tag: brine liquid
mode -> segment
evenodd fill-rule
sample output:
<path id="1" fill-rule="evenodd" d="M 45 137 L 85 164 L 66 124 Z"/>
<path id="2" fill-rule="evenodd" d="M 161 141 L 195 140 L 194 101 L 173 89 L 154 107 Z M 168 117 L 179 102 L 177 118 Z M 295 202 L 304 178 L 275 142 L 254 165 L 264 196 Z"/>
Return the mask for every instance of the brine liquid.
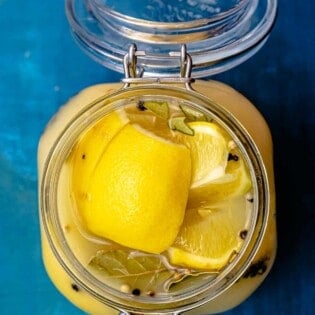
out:
<path id="1" fill-rule="evenodd" d="M 182 266 L 177 266 L 170 264 L 167 252 L 158 255 L 150 254 L 121 246 L 110 241 L 90 234 L 80 223 L 75 209 L 75 203 L 71 189 L 71 154 L 62 168 L 58 189 L 58 206 L 61 225 L 66 239 L 77 260 L 98 280 L 119 291 L 135 297 L 139 296 L 143 297 L 152 298 L 168 294 L 177 293 L 199 287 L 215 278 L 220 271 L 208 270 L 196 270 Z M 159 136 L 171 135 L 181 131 L 171 131 L 169 125 L 159 117 L 152 119 L 152 112 L 143 109 L 141 102 L 137 101 L 133 104 L 129 104 L 125 109 L 130 122 L 137 124 Z M 253 207 L 253 194 L 251 190 L 242 195 L 221 201 L 221 207 L 225 207 L 235 216 L 235 220 L 242 220 L 242 226 L 237 235 L 241 241 L 245 240 L 249 227 L 250 217 Z M 177 117 L 184 114 L 177 103 L 169 103 L 170 117 Z M 231 137 L 228 144 L 241 155 L 241 150 L 235 148 L 236 144 Z M 234 253 L 228 263 L 232 263 L 234 257 L 239 253 Z M 214 122 L 213 117 L 206 116 L 206 120 Z M 214 243 L 220 240 L 213 240 Z"/>

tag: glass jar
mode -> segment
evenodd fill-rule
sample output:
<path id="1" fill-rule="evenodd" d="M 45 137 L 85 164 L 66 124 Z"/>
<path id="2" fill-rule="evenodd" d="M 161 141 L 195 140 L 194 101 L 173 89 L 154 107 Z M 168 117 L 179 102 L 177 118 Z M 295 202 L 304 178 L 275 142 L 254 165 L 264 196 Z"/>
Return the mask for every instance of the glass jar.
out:
<path id="1" fill-rule="evenodd" d="M 115 2 L 120 11 L 110 8 L 101 0 L 74 1 L 68 0 L 66 4 L 68 17 L 75 37 L 86 52 L 103 64 L 113 69 L 126 72 L 122 83 L 103 84 L 87 88 L 63 106 L 49 124 L 41 138 L 38 151 L 41 230 L 43 257 L 47 272 L 58 289 L 73 303 L 83 310 L 94 315 L 111 314 L 209 314 L 225 311 L 244 301 L 264 280 L 274 261 L 276 249 L 275 194 L 274 186 L 271 136 L 267 125 L 260 113 L 246 98 L 230 87 L 220 82 L 193 80 L 191 74 L 196 77 L 216 73 L 237 65 L 252 55 L 264 42 L 274 19 L 276 1 L 232 1 L 222 1 L 216 9 L 211 5 L 206 6 L 211 11 L 210 20 L 196 19 L 198 12 L 192 17 L 185 8 L 193 6 L 194 1 L 185 2 L 181 12 L 185 9 L 186 17 L 183 22 L 170 23 L 166 21 L 143 21 L 144 14 L 137 11 L 140 16 L 126 18 L 125 13 L 132 9 Z M 89 251 L 87 242 L 83 240 L 79 229 L 64 222 L 74 221 L 69 186 L 66 182 L 69 175 L 64 167 L 78 139 L 91 126 L 114 109 L 145 98 L 170 100 L 204 111 L 230 135 L 242 152 L 248 166 L 253 187 L 252 209 L 249 226 L 244 243 L 240 251 L 222 271 L 207 281 L 193 283 L 188 287 L 163 296 L 135 296 L 113 288 L 100 280 L 87 267 L 87 262 L 76 254 L 80 251 Z M 139 40 L 137 44 L 149 50 L 137 50 L 137 46 L 131 45 L 128 53 L 124 52 L 126 43 L 135 38 Z M 186 41 L 193 55 L 187 54 L 185 44 L 180 51 L 171 49 Z M 172 13 L 174 9 L 168 1 L 167 10 Z M 149 8 L 149 2 L 141 2 L 144 8 Z M 261 13 L 263 8 L 267 13 L 255 16 L 257 10 Z M 143 36 L 143 26 L 150 35 Z M 151 22 L 155 24 L 153 35 L 151 29 Z M 180 24 L 180 31 L 176 30 L 175 24 Z M 209 52 L 210 41 L 214 48 Z M 117 23 L 124 24 L 117 30 Z M 232 38 L 235 29 L 240 30 Z M 203 39 L 204 34 L 210 38 Z M 206 5 L 210 1 L 202 1 Z"/>
<path id="2" fill-rule="evenodd" d="M 126 48 L 135 42 L 140 51 L 145 51 L 146 55 L 138 57 L 138 64 L 144 76 L 164 76 L 177 75 L 179 68 L 178 62 L 168 54 L 173 51 L 178 51 L 181 44 L 187 44 L 187 50 L 192 58 L 193 67 L 192 72 L 195 78 L 204 77 L 225 71 L 243 62 L 255 54 L 265 43 L 275 20 L 277 5 L 277 0 L 236 0 L 230 1 L 222 0 L 212 1 L 206 0 L 198 1 L 190 0 L 174 1 L 152 0 L 125 1 L 101 0 L 66 0 L 66 12 L 75 39 L 84 52 L 96 61 L 109 68 L 122 73 L 124 72 L 122 61 L 126 52 Z"/>

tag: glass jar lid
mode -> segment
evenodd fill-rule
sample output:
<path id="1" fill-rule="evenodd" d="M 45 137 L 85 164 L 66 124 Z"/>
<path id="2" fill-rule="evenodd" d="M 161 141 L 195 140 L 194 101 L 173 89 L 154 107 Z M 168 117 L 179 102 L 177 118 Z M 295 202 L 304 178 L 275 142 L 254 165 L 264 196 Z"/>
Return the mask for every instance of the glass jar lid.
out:
<path id="1" fill-rule="evenodd" d="M 177 59 L 172 55 L 172 51 L 178 51 L 181 45 L 186 44 L 188 52 L 191 56 L 193 65 L 192 73 L 193 77 L 204 77 L 225 71 L 245 61 L 258 51 L 266 41 L 270 32 L 276 16 L 277 0 L 171 0 L 135 0 L 131 1 L 119 0 L 66 0 L 66 12 L 74 37 L 79 45 L 90 57 L 108 68 L 122 73 L 124 72 L 123 59 L 130 45 L 135 43 L 140 51 L 145 51 L 144 55 L 138 57 L 138 63 L 143 71 L 143 76 L 165 77 L 179 72 L 180 66 Z"/>

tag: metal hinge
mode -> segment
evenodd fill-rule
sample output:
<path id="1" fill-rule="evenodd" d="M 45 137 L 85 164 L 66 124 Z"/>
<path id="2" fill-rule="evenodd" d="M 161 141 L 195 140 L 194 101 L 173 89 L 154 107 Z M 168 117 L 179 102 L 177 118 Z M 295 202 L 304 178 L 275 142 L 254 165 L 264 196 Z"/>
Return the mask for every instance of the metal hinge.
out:
<path id="1" fill-rule="evenodd" d="M 125 77 L 121 82 L 125 83 L 124 87 L 128 87 L 132 84 L 147 84 L 154 83 L 177 84 L 184 84 L 187 90 L 192 90 L 191 84 L 195 80 L 191 78 L 192 64 L 192 60 L 191 56 L 187 52 L 186 45 L 182 45 L 180 51 L 176 52 L 170 52 L 169 55 L 170 57 L 179 58 L 180 64 L 179 76 L 155 77 L 143 77 L 144 70 L 137 67 L 137 57 L 146 56 L 146 51 L 138 51 L 136 45 L 132 44 L 129 49 L 129 52 L 125 55 L 124 60 L 124 67 Z"/>

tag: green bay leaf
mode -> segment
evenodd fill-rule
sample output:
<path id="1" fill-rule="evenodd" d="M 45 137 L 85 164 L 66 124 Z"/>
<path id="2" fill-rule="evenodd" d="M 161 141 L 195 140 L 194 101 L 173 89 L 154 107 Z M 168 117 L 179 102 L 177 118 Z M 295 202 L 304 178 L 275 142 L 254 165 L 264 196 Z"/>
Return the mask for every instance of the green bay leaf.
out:
<path id="1" fill-rule="evenodd" d="M 170 129 L 175 130 L 187 135 L 193 136 L 194 134 L 194 130 L 191 128 L 189 126 L 186 122 L 186 117 L 171 117 L 168 122 Z"/>
<path id="2" fill-rule="evenodd" d="M 143 104 L 144 107 L 151 111 L 157 116 L 166 120 L 169 118 L 169 106 L 167 102 L 155 101 L 145 101 Z"/>
<path id="3" fill-rule="evenodd" d="M 190 107 L 183 105 L 179 105 L 179 106 L 181 110 L 184 114 L 186 118 L 190 121 L 207 121 L 206 115 L 201 112 Z"/>
<path id="4" fill-rule="evenodd" d="M 112 250 L 100 250 L 90 259 L 89 266 L 100 272 L 103 277 L 111 279 L 111 281 L 117 281 L 116 284 L 118 287 L 123 284 L 130 286 L 131 290 L 136 288 L 145 293 L 145 292 L 166 293 L 172 288 L 172 291 L 176 290 L 175 288 L 185 280 L 191 276 L 197 276 L 202 274 L 200 272 L 196 273 L 186 269 L 171 268 L 162 256 L 131 251 L 127 249 L 116 249 Z"/>

